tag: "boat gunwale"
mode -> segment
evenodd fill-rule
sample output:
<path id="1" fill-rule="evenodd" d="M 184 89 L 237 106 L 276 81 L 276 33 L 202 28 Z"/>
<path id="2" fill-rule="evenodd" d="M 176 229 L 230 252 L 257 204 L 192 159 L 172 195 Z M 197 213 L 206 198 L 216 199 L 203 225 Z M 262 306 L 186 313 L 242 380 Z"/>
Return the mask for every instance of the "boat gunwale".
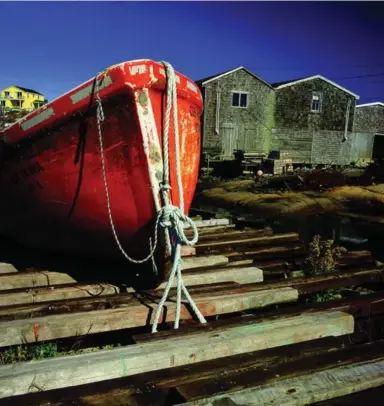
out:
<path id="1" fill-rule="evenodd" d="M 148 88 L 157 89 L 165 91 L 166 80 L 164 68 L 162 64 L 154 61 L 145 59 L 145 60 L 130 61 L 111 66 L 101 73 L 83 83 L 38 109 L 25 116 L 6 129 L 1 132 L 3 138 L 3 142 L 7 145 L 12 146 L 28 141 L 32 141 L 39 133 L 44 132 L 56 126 L 78 114 L 88 110 L 91 111 L 95 108 L 95 102 L 90 103 L 92 95 L 92 91 L 87 95 L 77 102 L 71 101 L 71 97 L 79 94 L 94 84 L 95 79 L 104 79 L 98 83 L 99 88 L 98 93 L 102 101 L 121 94 L 125 94 L 134 95 L 134 93 L 143 88 Z M 177 79 L 177 89 L 179 97 L 189 99 L 200 109 L 200 115 L 203 109 L 203 102 L 201 92 L 197 84 L 184 75 L 176 71 Z M 23 125 L 37 119 L 48 112 L 48 117 L 27 129 L 23 129 Z M 101 88 L 100 84 L 107 78 L 109 78 L 110 83 Z M 196 93 L 191 89 L 191 85 L 196 88 Z M 53 115 L 49 115 L 52 111 Z"/>

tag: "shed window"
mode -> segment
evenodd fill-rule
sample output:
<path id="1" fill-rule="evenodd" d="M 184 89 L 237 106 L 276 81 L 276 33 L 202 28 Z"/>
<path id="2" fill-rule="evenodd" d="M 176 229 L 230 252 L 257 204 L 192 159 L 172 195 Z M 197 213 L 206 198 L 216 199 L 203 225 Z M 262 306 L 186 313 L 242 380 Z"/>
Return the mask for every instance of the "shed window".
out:
<path id="1" fill-rule="evenodd" d="M 248 95 L 247 93 L 239 92 L 233 92 L 232 95 L 232 106 L 235 107 L 239 107 L 246 108 L 248 104 Z"/>
<path id="2" fill-rule="evenodd" d="M 322 101 L 322 97 L 321 93 L 317 92 L 313 92 L 312 96 L 311 107 L 311 111 L 314 112 L 320 112 L 321 110 Z"/>

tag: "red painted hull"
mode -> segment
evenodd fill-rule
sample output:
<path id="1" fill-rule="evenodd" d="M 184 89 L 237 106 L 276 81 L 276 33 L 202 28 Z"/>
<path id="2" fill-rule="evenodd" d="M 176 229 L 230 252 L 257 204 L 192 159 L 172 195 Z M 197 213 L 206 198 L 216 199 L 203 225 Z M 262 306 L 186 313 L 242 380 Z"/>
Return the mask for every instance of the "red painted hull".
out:
<path id="1" fill-rule="evenodd" d="M 100 151 L 96 115 L 96 105 L 92 91 L 92 79 L 25 117 L 4 131 L 5 143 L 0 156 L 0 233 L 30 246 L 56 252 L 75 253 L 115 259 L 123 259 L 114 239 L 109 220 L 101 168 Z M 106 71 L 103 81 L 98 82 L 100 96 L 104 107 L 105 119 L 102 123 L 106 169 L 112 213 L 118 235 L 127 253 L 138 256 L 147 254 L 149 250 L 148 238 L 153 234 L 153 222 L 156 216 L 156 205 L 162 158 L 162 137 L 165 108 L 165 78 L 163 65 L 147 60 L 140 60 L 115 65 Z M 182 178 L 184 189 L 185 211 L 189 210 L 198 177 L 200 150 L 200 117 L 202 110 L 202 98 L 197 86 L 187 78 L 177 73 L 179 123 Z M 178 205 L 174 157 L 173 129 L 171 125 L 171 199 Z"/>

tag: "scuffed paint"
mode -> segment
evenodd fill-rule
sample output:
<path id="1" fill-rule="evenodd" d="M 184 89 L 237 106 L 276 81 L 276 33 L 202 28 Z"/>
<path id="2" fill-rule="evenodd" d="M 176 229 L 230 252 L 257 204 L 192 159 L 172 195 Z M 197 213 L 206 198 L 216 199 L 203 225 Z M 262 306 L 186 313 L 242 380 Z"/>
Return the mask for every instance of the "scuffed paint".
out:
<path id="1" fill-rule="evenodd" d="M 154 68 L 151 64 L 149 71 L 150 75 L 150 84 L 152 84 L 157 83 L 158 79 L 155 75 L 154 72 Z"/>
<path id="2" fill-rule="evenodd" d="M 138 101 L 143 107 L 147 107 L 148 103 L 148 92 L 144 89 L 138 93 Z"/>
<path id="3" fill-rule="evenodd" d="M 53 109 L 54 108 L 47 108 L 47 109 L 39 114 L 28 120 L 21 123 L 21 128 L 25 131 L 39 124 L 53 116 L 55 113 Z"/>
<path id="4" fill-rule="evenodd" d="M 133 76 L 139 74 L 144 74 L 147 70 L 147 66 L 145 65 L 134 65 L 129 67 L 129 73 Z"/>
<path id="5" fill-rule="evenodd" d="M 75 104 L 87 98 L 91 95 L 93 84 L 91 84 L 79 91 L 71 95 L 70 98 L 72 102 L 72 104 Z M 104 76 L 103 80 L 100 82 L 102 83 L 97 86 L 98 91 L 99 91 L 113 84 L 113 82 L 110 76 Z"/>
<path id="6" fill-rule="evenodd" d="M 196 93 L 198 93 L 198 90 L 196 86 L 189 81 L 187 81 L 187 88 L 191 90 Z"/>
<path id="7" fill-rule="evenodd" d="M 148 89 L 144 88 L 139 91 L 135 92 L 135 102 L 142 134 L 144 152 L 147 159 L 148 171 L 156 210 L 159 211 L 161 207 L 159 182 L 158 177 L 159 173 L 162 173 L 163 163 L 160 144 L 154 114 L 149 96 Z M 139 101 L 146 98 L 146 104 L 144 105 Z"/>

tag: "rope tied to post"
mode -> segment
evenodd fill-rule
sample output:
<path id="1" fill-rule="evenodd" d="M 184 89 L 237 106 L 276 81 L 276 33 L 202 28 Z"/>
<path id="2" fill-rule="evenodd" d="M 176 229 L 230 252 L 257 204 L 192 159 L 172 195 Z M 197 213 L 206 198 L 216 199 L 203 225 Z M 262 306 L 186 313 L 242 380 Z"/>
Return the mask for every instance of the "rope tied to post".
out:
<path id="1" fill-rule="evenodd" d="M 156 332 L 162 310 L 167 299 L 175 277 L 177 278 L 176 314 L 173 328 L 178 329 L 181 313 L 182 293 L 201 324 L 207 322 L 190 295 L 184 283 L 181 272 L 182 268 L 181 249 L 181 244 L 192 246 L 198 242 L 198 230 L 193 220 L 184 213 L 184 204 L 179 145 L 179 136 L 177 102 L 177 88 L 175 72 L 172 66 L 166 62 L 162 62 L 166 71 L 167 84 L 166 107 L 163 140 L 163 180 L 160 186 L 162 198 L 164 204 L 157 213 L 154 234 L 154 243 L 149 239 L 150 251 L 145 258 L 138 260 L 129 257 L 123 248 L 118 237 L 114 223 L 111 209 L 108 184 L 106 175 L 102 131 L 101 124 L 105 118 L 102 103 L 98 91 L 98 85 L 96 91 L 97 113 L 97 123 L 99 139 L 102 173 L 107 205 L 107 209 L 111 227 L 115 240 L 119 249 L 128 261 L 138 264 L 152 259 L 154 263 L 154 253 L 157 247 L 159 226 L 164 230 L 166 247 L 172 262 L 172 269 L 161 299 L 157 307 L 151 332 Z M 175 148 L 175 164 L 179 202 L 179 206 L 173 205 L 169 196 L 171 188 L 169 183 L 170 159 L 169 132 L 172 107 L 173 109 L 173 121 Z M 193 236 L 190 241 L 186 236 L 184 230 L 188 225 L 192 228 Z"/>

